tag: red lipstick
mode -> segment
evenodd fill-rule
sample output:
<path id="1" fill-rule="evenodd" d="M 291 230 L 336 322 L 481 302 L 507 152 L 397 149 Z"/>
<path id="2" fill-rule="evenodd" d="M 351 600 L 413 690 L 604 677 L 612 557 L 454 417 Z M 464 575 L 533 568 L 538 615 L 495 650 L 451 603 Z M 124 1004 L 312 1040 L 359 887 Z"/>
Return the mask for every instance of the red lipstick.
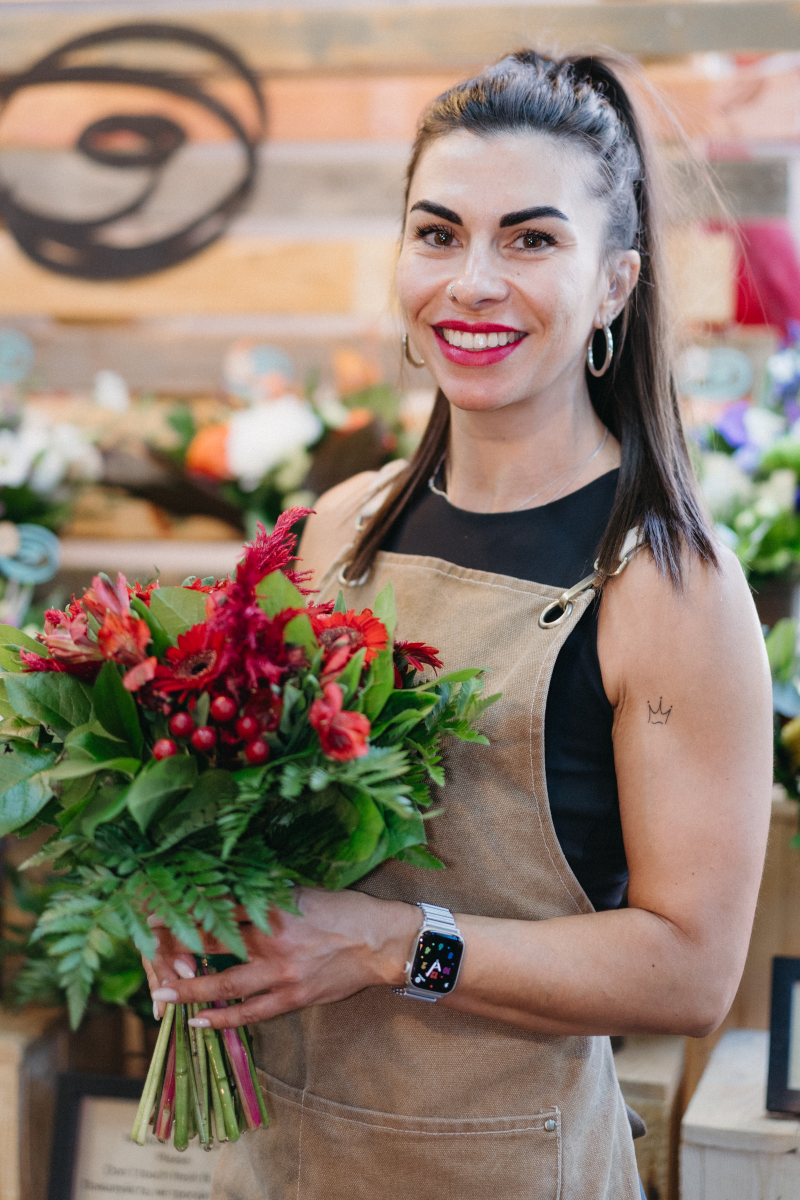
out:
<path id="1" fill-rule="evenodd" d="M 468 324 L 463 322 L 447 321 L 433 327 L 437 340 L 437 345 L 446 359 L 456 365 L 468 367 L 479 367 L 492 365 L 508 357 L 525 339 L 526 335 L 507 345 L 478 350 L 467 350 L 449 344 L 442 335 L 441 329 L 445 328 L 474 333 L 520 333 L 521 331 L 508 327 L 485 323 L 477 324 Z"/>

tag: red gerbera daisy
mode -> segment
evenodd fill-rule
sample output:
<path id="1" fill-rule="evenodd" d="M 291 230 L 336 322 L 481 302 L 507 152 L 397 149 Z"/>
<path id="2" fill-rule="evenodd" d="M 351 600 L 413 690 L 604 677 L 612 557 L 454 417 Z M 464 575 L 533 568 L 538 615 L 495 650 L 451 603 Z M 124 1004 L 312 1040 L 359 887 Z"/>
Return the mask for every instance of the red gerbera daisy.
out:
<path id="1" fill-rule="evenodd" d="M 394 652 L 395 662 L 399 659 L 404 660 L 408 667 L 416 671 L 423 671 L 426 665 L 432 667 L 436 672 L 444 666 L 438 655 L 438 650 L 421 642 L 399 641 L 394 644 Z M 402 661 L 399 665 L 403 666 Z"/>
<path id="2" fill-rule="evenodd" d="M 177 646 L 169 648 L 165 655 L 167 662 L 156 667 L 155 684 L 157 691 L 164 693 L 193 691 L 206 689 L 220 673 L 225 642 L 223 631 L 211 631 L 205 622 L 194 626 L 178 637 Z"/>
<path id="3" fill-rule="evenodd" d="M 351 610 L 345 613 L 334 612 L 326 615 L 315 612 L 309 613 L 313 630 L 320 644 L 327 650 L 338 654 L 342 649 L 349 647 L 349 658 L 363 647 L 366 647 L 365 664 L 369 664 L 381 650 L 386 648 L 388 640 L 386 628 L 379 619 L 375 617 L 371 610 L 366 609 L 359 613 Z M 345 660 L 340 669 L 347 665 Z"/>

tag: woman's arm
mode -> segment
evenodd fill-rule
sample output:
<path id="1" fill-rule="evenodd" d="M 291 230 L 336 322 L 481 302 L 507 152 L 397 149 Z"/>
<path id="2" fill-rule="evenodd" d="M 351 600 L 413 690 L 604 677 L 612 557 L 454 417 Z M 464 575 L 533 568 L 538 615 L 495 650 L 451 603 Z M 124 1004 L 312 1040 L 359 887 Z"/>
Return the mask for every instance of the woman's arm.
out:
<path id="1" fill-rule="evenodd" d="M 762 638 L 747 586 L 736 561 L 724 551 L 720 572 L 698 565 L 688 568 L 685 590 L 677 594 L 644 552 L 606 590 L 601 610 L 598 646 L 605 688 L 615 711 L 614 742 L 623 829 L 630 871 L 628 909 L 527 923 L 456 914 L 467 947 L 457 991 L 439 1003 L 544 1033 L 679 1032 L 699 1036 L 717 1027 L 731 1003 L 743 968 L 764 856 L 772 775 L 770 682 Z M 249 996 L 244 1004 L 209 1015 L 214 1026 L 260 1020 L 297 1007 L 336 1000 L 368 986 L 400 983 L 420 919 L 417 908 L 353 893 L 300 892 L 303 917 L 276 914 L 276 938 L 245 930 L 252 961 L 216 977 L 169 984 L 182 1001 Z M 172 963 L 181 950 L 166 937 L 156 965 L 157 980 L 176 979 Z"/>

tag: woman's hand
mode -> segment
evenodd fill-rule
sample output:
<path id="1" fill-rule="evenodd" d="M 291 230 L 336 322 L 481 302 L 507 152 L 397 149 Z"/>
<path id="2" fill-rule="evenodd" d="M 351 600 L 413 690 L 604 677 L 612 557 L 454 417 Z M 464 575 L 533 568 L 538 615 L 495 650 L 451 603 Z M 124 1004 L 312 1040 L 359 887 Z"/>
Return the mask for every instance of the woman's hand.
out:
<path id="1" fill-rule="evenodd" d="M 217 1028 L 234 1027 L 263 1020 L 302 1007 L 341 1000 L 369 986 L 402 985 L 404 970 L 422 920 L 417 906 L 377 899 L 354 891 L 331 892 L 299 887 L 294 894 L 302 916 L 274 909 L 270 913 L 271 936 L 259 931 L 240 910 L 240 929 L 248 954 L 248 962 L 213 975 L 188 978 L 195 970 L 194 956 L 163 927 L 157 927 L 159 946 L 153 962 L 144 962 L 155 1004 L 244 1000 L 240 1003 L 204 1012 L 194 1023 Z M 206 953 L 227 953 L 226 948 L 204 935 Z"/>

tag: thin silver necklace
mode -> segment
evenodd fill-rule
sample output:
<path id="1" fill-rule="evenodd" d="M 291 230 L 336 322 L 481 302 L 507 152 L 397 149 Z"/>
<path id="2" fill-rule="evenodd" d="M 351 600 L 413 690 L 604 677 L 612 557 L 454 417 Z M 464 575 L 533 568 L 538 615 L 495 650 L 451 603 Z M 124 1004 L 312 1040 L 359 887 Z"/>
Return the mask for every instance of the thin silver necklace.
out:
<path id="1" fill-rule="evenodd" d="M 592 451 L 576 464 L 572 465 L 510 510 L 502 510 L 508 512 L 516 512 L 546 492 L 567 475 L 573 472 L 559 490 L 550 499 L 548 503 L 555 501 L 566 489 L 573 482 L 580 476 L 585 469 L 600 453 L 604 447 L 609 437 L 609 431 L 606 427 L 603 437 L 598 445 Z M 446 453 L 439 461 L 434 472 L 428 480 L 429 489 L 434 493 L 442 497 L 451 503 L 447 492 L 436 486 L 436 479 L 445 461 Z"/>

